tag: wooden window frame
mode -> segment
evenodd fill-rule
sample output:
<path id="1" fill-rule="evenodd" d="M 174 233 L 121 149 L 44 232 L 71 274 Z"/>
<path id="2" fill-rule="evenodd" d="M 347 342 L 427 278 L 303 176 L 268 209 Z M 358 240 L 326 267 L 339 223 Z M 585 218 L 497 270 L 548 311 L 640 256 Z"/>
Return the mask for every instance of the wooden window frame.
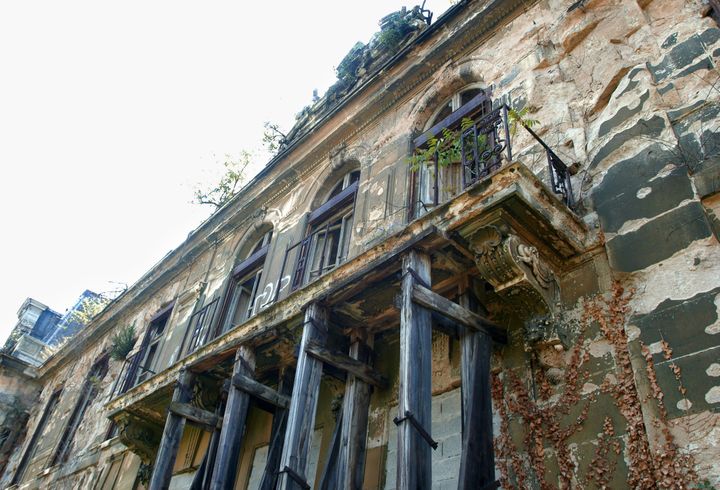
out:
<path id="1" fill-rule="evenodd" d="M 141 349 L 142 354 L 137 367 L 138 371 L 134 374 L 135 380 L 132 386 L 136 386 L 155 374 L 154 368 L 162 348 L 163 341 L 167 331 L 167 327 L 176 302 L 173 302 L 159 311 L 150 319 L 147 330 L 144 337 Z M 155 327 L 159 328 L 157 336 L 153 336 L 153 332 Z M 150 351 L 154 347 L 153 357 L 149 359 Z"/>
<path id="2" fill-rule="evenodd" d="M 22 480 L 30 464 L 36 453 L 38 441 L 45 431 L 48 422 L 54 413 L 59 403 L 63 389 L 59 388 L 53 392 L 50 398 L 46 404 L 42 415 L 27 447 L 17 467 L 14 475 L 9 485 L 19 484 Z"/>
<path id="3" fill-rule="evenodd" d="M 233 268 L 227 288 L 219 317 L 218 326 L 213 328 L 223 333 L 234 328 L 233 321 L 236 315 L 236 311 L 240 304 L 239 288 L 253 276 L 256 278 L 249 296 L 248 307 L 242 316 L 239 324 L 247 320 L 257 314 L 256 307 L 257 297 L 260 291 L 259 287 L 265 267 L 272 240 L 273 230 L 268 230 L 256 243 L 249 256 Z"/>
<path id="4" fill-rule="evenodd" d="M 319 277 L 340 265 L 346 260 L 349 252 L 349 241 L 347 250 L 343 250 L 344 219 L 349 216 L 351 237 L 355 214 L 355 204 L 359 185 L 360 173 L 359 168 L 346 173 L 341 182 L 345 187 L 308 215 L 305 235 L 301 241 L 287 249 L 285 259 L 292 248 L 299 247 L 295 260 L 295 265 L 291 274 L 290 289 L 292 292 L 312 280 L 310 268 L 313 262 L 316 251 L 313 250 L 315 239 L 322 231 L 322 225 L 326 225 L 325 232 L 325 243 L 327 243 L 327 228 L 333 220 L 341 219 L 341 232 L 338 253 L 332 268 L 327 268 L 321 261 Z M 354 172 L 358 172 L 357 180 L 351 181 Z"/>

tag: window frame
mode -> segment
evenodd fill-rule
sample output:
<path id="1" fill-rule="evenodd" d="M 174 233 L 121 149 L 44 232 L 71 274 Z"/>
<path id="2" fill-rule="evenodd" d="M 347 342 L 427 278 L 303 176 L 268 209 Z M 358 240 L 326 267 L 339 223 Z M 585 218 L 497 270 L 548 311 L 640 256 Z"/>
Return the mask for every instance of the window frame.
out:
<path id="1" fill-rule="evenodd" d="M 142 357 L 138 363 L 137 368 L 138 372 L 134 374 L 135 380 L 133 386 L 137 386 L 151 377 L 156 374 L 156 366 L 161 352 L 164 339 L 167 332 L 167 326 L 176 302 L 172 302 L 167 306 L 158 311 L 151 319 L 144 337 L 142 346 L 139 354 Z M 156 335 L 152 334 L 157 331 Z"/>
<path id="2" fill-rule="evenodd" d="M 26 472 L 32 461 L 36 453 L 39 440 L 45 431 L 48 422 L 58 407 L 63 389 L 62 387 L 53 391 L 53 392 L 45 406 L 43 413 L 38 423 L 27 447 L 16 469 L 10 485 L 15 485 L 22 482 Z"/>
<path id="3" fill-rule="evenodd" d="M 433 161 L 428 161 L 412 175 L 412 181 L 410 219 L 418 218 L 436 206 L 451 199 L 462 191 L 465 186 L 465 170 L 455 165 L 438 168 Z M 413 139 L 413 148 L 417 149 L 428 143 L 429 139 L 440 136 L 444 129 L 455 130 L 459 128 L 464 118 L 474 118 L 484 111 L 488 113 L 492 112 L 492 88 L 475 85 L 465 87 L 457 92 L 439 108 L 428 121 L 426 130 Z M 438 117 L 448 105 L 454 108 L 452 112 L 438 121 Z M 465 104 L 461 104 L 463 95 L 478 90 Z M 452 186 L 448 188 L 440 188 L 442 179 Z"/>
<path id="4" fill-rule="evenodd" d="M 87 375 L 81 388 L 79 396 L 71 413 L 70 417 L 59 441 L 54 451 L 48 467 L 50 467 L 67 462 L 78 429 L 85 415 L 87 408 L 97 396 L 100 391 L 92 378 L 97 377 L 104 379 L 108 372 L 109 368 L 108 362 L 110 357 L 106 355 L 102 358 L 94 363 Z"/>
<path id="5" fill-rule="evenodd" d="M 353 226 L 355 215 L 355 206 L 359 185 L 361 173 L 360 169 L 353 169 L 345 174 L 335 185 L 329 193 L 326 201 L 308 214 L 306 229 L 302 240 L 286 250 L 285 261 L 290 250 L 299 246 L 291 279 L 290 289 L 293 291 L 315 279 L 336 268 L 347 260 L 351 243 Z M 326 257 L 322 257 L 316 271 L 312 270 L 316 258 L 319 236 L 324 230 L 322 256 L 326 254 L 330 226 L 337 220 L 341 221 L 337 241 L 337 251 L 331 267 L 324 263 Z M 335 193 L 339 185 L 342 189 Z"/>
<path id="6" fill-rule="evenodd" d="M 219 324 L 220 332 L 224 333 L 241 324 L 257 314 L 257 300 L 263 275 L 266 268 L 266 263 L 273 237 L 273 231 L 272 227 L 262 235 L 255 243 L 248 256 L 233 268 L 224 301 Z M 247 306 L 238 321 L 236 323 L 238 308 L 242 303 L 243 287 L 251 278 L 255 278 L 247 297 L 249 298 Z"/>

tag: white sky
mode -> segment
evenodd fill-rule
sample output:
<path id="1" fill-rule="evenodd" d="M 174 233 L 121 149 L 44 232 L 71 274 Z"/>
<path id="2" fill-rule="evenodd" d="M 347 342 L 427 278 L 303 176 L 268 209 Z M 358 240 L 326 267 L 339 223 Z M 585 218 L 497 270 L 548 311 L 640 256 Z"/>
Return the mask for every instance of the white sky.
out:
<path id="1" fill-rule="evenodd" d="M 0 1 L 0 274 L 0 343 L 4 341 L 17 320 L 16 312 L 26 297 L 33 297 L 61 313 L 73 304 L 85 288 L 100 292 L 116 288 L 112 281 L 131 284 L 186 237 L 211 212 L 209 207 L 190 204 L 194 184 L 219 176 L 220 158 L 243 149 L 260 149 L 263 121 L 274 121 L 287 131 L 302 107 L 310 103 L 314 87 L 322 94 L 335 80 L 334 68 L 356 41 L 368 42 L 381 17 L 401 7 L 403 2 L 394 0 L 277 2 L 183 1 L 28 1 Z M 427 4 L 437 18 L 450 4 L 448 0 L 429 0 Z M 258 165 L 264 164 L 268 157 L 260 155 Z"/>

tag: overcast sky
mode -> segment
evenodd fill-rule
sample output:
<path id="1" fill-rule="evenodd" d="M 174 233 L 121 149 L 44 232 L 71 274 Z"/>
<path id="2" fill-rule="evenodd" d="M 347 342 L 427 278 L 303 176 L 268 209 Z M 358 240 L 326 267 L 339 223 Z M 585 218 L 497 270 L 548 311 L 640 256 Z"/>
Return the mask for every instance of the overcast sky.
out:
<path id="1" fill-rule="evenodd" d="M 317 1 L 244 2 L 122 1 L 0 1 L 0 273 L 0 343 L 4 341 L 17 320 L 16 312 L 26 297 L 32 297 L 63 313 L 86 288 L 100 293 L 135 281 L 209 215 L 210 208 L 191 204 L 193 187 L 199 182 L 209 182 L 218 177 L 222 155 L 261 148 L 262 122 L 271 120 L 287 130 L 302 107 L 310 103 L 315 87 L 322 93 L 335 81 L 334 68 L 356 41 L 368 42 L 381 17 L 401 7 L 404 2 L 375 0 L 359 2 Z M 448 0 L 427 1 L 436 17 L 450 5 Z M 268 158 L 258 154 L 258 169 Z"/>

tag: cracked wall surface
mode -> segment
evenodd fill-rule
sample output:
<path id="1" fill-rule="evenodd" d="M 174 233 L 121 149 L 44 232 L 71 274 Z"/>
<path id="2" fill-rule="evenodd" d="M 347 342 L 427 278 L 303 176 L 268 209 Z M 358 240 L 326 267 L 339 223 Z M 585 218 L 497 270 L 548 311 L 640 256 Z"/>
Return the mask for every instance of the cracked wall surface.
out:
<path id="1" fill-rule="evenodd" d="M 196 230 L 34 374 L 42 392 L 30 407 L 26 433 L 10 457 L 0 484 L 9 485 L 52 394 L 62 389 L 60 400 L 25 470 L 27 488 L 89 488 L 122 466 L 114 488 L 132 488 L 141 461 L 116 439 L 105 440 L 111 430 L 107 405 L 124 362 L 113 360 L 74 437 L 68 464 L 49 465 L 91 366 L 109 351 L 112 334 L 123 325 L 136 325 L 136 353 L 155 313 L 174 301 L 154 369 L 158 374 L 133 390 L 145 396 L 166 389 L 170 382 L 163 374 L 184 360 L 182 348 L 191 314 L 224 294 L 230 273 L 267 224 L 272 226 L 273 237 L 260 281 L 257 312 L 268 310 L 291 294 L 291 269 L 282 265 L 286 249 L 303 238 L 308 215 L 349 169 L 361 170 L 348 260 L 376 246 L 408 225 L 411 171 L 407 161 L 416 138 L 441 104 L 462 88 L 473 84 L 492 88 L 493 98 L 528 110 L 540 122 L 535 131 L 568 164 L 579 164 L 573 180 L 579 214 L 595 246 L 556 273 L 560 293 L 554 322 L 569 326 L 567 345 L 555 339 L 535 351 L 527 350 L 522 334 L 524 319 L 507 313 L 508 306 L 500 300 L 491 310 L 509 330 L 511 344 L 495 351 L 493 369 L 507 384 L 512 371 L 529 384 L 538 373 L 557 379 L 545 404 L 557 401 L 579 332 L 577 325 L 593 295 L 611 295 L 613 282 L 633 291 L 624 327 L 641 397 L 644 423 L 652 450 L 661 449 L 665 436 L 657 427 L 663 417 L 652 397 L 653 387 L 646 370 L 645 346 L 654 366 L 667 414 L 664 421 L 681 452 L 693 455 L 698 476 L 720 485 L 718 457 L 720 390 L 720 248 L 718 244 L 719 183 L 720 31 L 710 17 L 702 17 L 702 2 L 674 0 L 590 0 L 582 2 L 547 0 L 538 2 L 469 2 L 428 39 L 410 43 L 403 55 L 329 113 L 322 113 L 314 130 L 299 137 L 239 195 Z M 633 464 L 622 408 L 604 388 L 615 385 L 620 362 L 616 350 L 593 325 L 582 342 L 589 377 L 579 385 L 578 411 L 587 403 L 590 408 L 583 427 L 568 439 L 566 460 L 586 469 L 603 439 L 605 415 L 610 418 L 622 447 L 611 481 L 613 489 L 622 487 Z M 392 489 L 392 421 L 397 394 L 397 345 L 391 335 L 386 345 L 377 347 L 376 368 L 391 380 L 390 388 L 374 392 L 371 405 L 366 480 Z M 457 342 L 437 333 L 433 346 L 433 389 L 437 400 L 451 400 L 460 383 Z M 521 127 L 513 137 L 514 158 L 548 184 L 546 152 Z M 331 399 L 341 388 L 324 381 L 319 419 L 323 428 L 318 450 L 321 463 L 332 433 Z M 527 431 L 519 416 L 508 417 L 508 435 L 522 453 Z M 192 461 L 177 471 L 173 485 L 184 489 L 198 464 Z M 546 479 L 557 484 L 561 457 L 549 450 Z M 250 482 L 254 448 L 247 447 L 238 466 Z M 265 444 L 267 423 L 258 414 L 252 444 Z M 447 418 L 437 417 L 439 430 L 457 417 L 457 407 Z M 496 437 L 501 431 L 501 415 L 495 408 Z M 162 422 L 166 412 L 143 414 Z M 571 478 L 578 485 L 586 475 L 581 470 Z M 454 473 L 436 485 L 454 485 Z M 457 430 L 447 430 L 447 439 L 457 436 Z M 562 423 L 580 415 L 573 410 Z"/>

